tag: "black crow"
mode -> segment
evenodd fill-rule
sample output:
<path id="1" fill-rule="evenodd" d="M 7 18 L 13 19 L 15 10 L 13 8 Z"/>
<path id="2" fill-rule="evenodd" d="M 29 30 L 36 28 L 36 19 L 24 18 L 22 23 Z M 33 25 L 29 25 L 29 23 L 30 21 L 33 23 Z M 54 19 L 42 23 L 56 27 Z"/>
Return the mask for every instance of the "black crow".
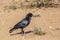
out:
<path id="1" fill-rule="evenodd" d="M 29 25 L 31 18 L 33 15 L 32 13 L 28 13 L 25 18 L 18 23 L 10 30 L 9 29 L 9 33 L 11 33 L 15 30 L 20 28 L 22 33 L 23 34 L 24 34 L 24 30 L 23 29 Z"/>

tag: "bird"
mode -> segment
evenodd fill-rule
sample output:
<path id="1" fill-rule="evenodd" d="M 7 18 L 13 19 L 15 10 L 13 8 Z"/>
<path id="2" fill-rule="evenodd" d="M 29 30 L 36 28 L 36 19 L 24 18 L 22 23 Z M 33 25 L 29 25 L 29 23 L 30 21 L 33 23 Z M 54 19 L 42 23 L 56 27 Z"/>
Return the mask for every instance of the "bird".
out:
<path id="1" fill-rule="evenodd" d="M 15 30 L 17 29 L 21 29 L 21 33 L 24 34 L 25 32 L 24 33 L 24 28 L 28 26 L 30 24 L 31 18 L 33 15 L 32 13 L 28 13 L 25 17 L 26 18 L 24 18 L 19 22 L 15 25 L 14 26 L 13 28 L 9 30 L 9 33 L 11 33 Z"/>

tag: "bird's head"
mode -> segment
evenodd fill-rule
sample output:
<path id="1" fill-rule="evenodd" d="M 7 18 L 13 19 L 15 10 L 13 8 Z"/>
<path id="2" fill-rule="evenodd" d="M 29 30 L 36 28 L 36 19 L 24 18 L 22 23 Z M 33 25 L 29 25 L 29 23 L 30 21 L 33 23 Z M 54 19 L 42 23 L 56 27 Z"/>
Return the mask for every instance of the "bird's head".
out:
<path id="1" fill-rule="evenodd" d="M 32 17 L 34 15 L 32 13 L 28 13 L 27 16 L 28 17 Z"/>
<path id="2" fill-rule="evenodd" d="M 38 15 L 33 15 L 32 13 L 28 13 L 27 16 L 28 17 L 40 17 L 39 13 Z"/>

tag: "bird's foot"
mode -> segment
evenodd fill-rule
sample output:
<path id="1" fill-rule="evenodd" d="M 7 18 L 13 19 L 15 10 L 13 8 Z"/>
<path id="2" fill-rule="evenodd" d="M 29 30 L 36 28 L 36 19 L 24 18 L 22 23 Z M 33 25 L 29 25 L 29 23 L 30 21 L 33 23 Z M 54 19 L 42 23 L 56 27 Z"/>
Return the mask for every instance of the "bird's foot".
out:
<path id="1" fill-rule="evenodd" d="M 24 35 L 27 33 L 23 32 L 20 34 Z"/>

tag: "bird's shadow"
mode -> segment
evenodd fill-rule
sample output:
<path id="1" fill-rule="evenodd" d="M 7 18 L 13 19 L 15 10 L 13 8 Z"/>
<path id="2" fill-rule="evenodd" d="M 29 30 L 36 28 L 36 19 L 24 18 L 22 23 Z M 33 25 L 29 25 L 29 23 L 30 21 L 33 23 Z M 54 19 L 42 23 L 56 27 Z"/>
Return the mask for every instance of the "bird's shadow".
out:
<path id="1" fill-rule="evenodd" d="M 18 32 L 20 33 L 10 34 L 10 36 L 18 35 L 16 34 L 22 34 L 22 32 Z M 32 31 L 29 31 L 25 32 L 25 34 L 28 34 L 34 32 Z"/>

